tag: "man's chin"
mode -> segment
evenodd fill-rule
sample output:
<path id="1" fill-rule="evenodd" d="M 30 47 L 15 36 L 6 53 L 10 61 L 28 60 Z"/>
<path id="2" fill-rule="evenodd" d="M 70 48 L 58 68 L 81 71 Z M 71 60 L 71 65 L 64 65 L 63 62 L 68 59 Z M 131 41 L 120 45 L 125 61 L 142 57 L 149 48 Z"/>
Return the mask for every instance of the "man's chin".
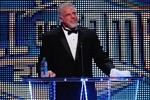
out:
<path id="1" fill-rule="evenodd" d="M 77 28 L 78 24 L 76 25 L 71 25 L 70 28 L 72 29 Z"/>

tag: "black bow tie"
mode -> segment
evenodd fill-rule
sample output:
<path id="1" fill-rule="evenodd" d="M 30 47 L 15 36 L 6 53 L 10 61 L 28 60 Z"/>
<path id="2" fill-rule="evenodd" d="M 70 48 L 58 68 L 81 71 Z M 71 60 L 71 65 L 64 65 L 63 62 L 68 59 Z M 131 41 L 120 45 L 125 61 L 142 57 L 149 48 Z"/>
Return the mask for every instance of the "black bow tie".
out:
<path id="1" fill-rule="evenodd" d="M 77 34 L 78 32 L 77 28 L 76 30 L 74 29 L 71 30 L 68 30 L 68 35 L 72 34 L 73 33 Z"/>
<path id="2" fill-rule="evenodd" d="M 66 30 L 68 32 L 68 36 L 69 35 L 73 33 L 77 34 L 78 33 L 78 29 L 73 29 L 69 30 L 65 28 L 63 29 Z"/>

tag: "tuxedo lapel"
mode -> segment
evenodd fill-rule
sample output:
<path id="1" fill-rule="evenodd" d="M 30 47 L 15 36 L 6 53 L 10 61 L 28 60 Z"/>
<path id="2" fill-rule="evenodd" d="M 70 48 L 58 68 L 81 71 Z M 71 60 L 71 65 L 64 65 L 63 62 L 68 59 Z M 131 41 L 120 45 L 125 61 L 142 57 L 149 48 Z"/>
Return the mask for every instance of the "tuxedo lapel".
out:
<path id="1" fill-rule="evenodd" d="M 59 30 L 61 31 L 58 32 L 60 40 L 62 44 L 72 59 L 74 60 L 74 58 L 73 57 L 68 43 L 64 33 L 61 27 L 60 28 Z M 82 32 L 82 31 L 79 27 L 78 35 L 79 33 L 78 38 L 78 40 L 76 53 L 75 60 L 77 60 L 80 54 L 81 50 L 81 42 L 83 42 L 84 32 Z"/>
<path id="2" fill-rule="evenodd" d="M 60 26 L 60 30 L 58 34 L 59 34 L 59 37 L 61 42 L 65 49 L 72 58 L 73 60 L 73 58 L 69 45 L 67 41 L 64 33 L 61 27 Z"/>

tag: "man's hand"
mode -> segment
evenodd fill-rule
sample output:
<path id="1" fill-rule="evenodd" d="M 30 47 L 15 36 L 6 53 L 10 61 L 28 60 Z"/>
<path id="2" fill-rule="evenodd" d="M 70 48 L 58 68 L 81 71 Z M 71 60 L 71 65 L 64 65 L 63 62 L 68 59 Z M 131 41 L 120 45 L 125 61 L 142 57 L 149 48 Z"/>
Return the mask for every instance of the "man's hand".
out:
<path id="1" fill-rule="evenodd" d="M 49 70 L 48 73 L 48 77 L 56 77 L 56 75 L 53 71 Z"/>

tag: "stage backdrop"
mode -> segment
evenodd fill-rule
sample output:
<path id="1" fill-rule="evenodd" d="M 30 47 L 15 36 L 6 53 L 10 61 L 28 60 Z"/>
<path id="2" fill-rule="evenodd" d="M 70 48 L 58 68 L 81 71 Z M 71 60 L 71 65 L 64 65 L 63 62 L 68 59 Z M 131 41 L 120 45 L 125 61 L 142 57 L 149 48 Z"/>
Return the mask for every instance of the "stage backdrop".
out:
<path id="1" fill-rule="evenodd" d="M 150 10 L 149 8 L 150 4 L 150 0 L 71 0 L 77 8 L 78 12 L 80 21 L 79 22 L 80 25 L 95 30 L 103 47 L 103 50 L 109 53 L 109 56 L 113 61 L 117 69 L 123 70 L 127 70 L 131 71 L 133 77 L 144 76 L 145 80 L 140 82 L 139 87 L 138 96 L 138 100 L 149 100 L 150 96 L 150 58 Z M 57 10 L 58 5 L 62 2 L 70 0 L 0 0 L 0 5 L 0 100 L 24 100 L 29 99 L 29 93 L 28 84 L 22 83 L 22 77 L 37 77 L 36 69 L 36 65 L 39 56 L 41 43 L 41 35 L 50 30 L 60 25 L 58 21 Z M 97 67 L 93 62 L 93 77 L 107 77 Z M 124 88 L 123 86 L 117 89 L 120 90 Z M 118 90 L 114 91 L 114 95 Z"/>

